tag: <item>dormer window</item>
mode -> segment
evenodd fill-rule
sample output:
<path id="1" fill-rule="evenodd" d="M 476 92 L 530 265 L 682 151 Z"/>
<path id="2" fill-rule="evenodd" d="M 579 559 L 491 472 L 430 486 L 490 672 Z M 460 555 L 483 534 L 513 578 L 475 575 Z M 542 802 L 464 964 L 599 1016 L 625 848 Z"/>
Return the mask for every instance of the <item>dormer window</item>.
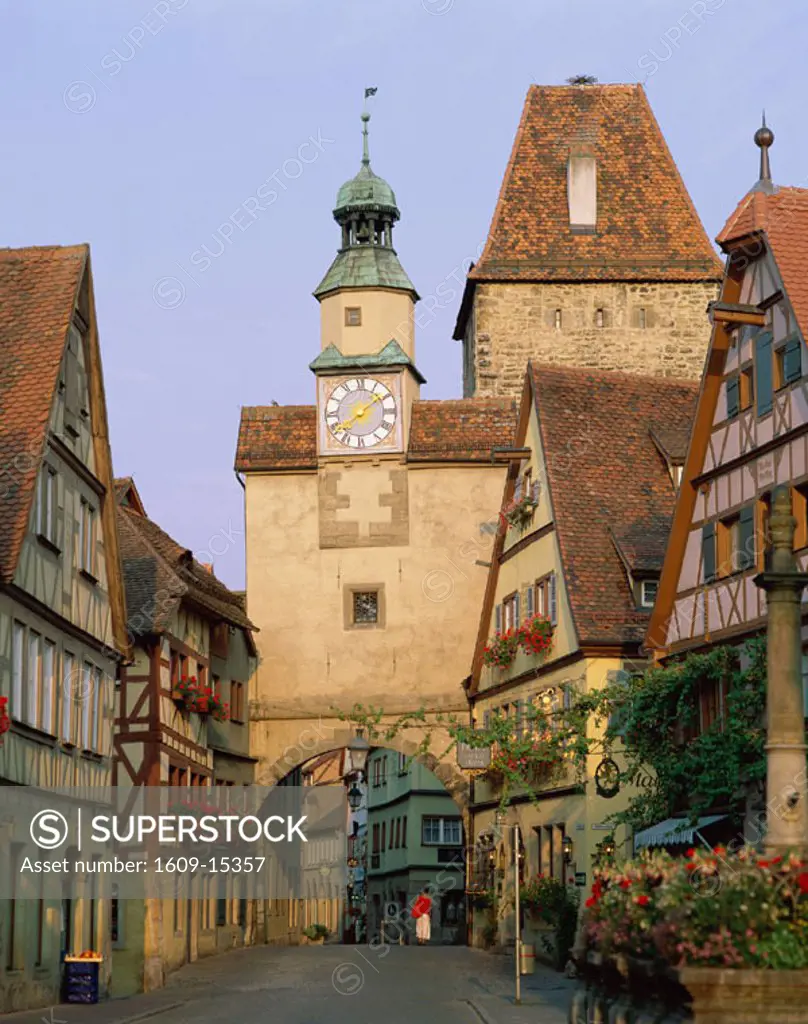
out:
<path id="1" fill-rule="evenodd" d="M 567 172 L 567 186 L 570 228 L 574 231 L 594 231 L 597 223 L 597 176 L 596 161 L 593 156 L 581 154 L 571 154 L 568 161 Z"/>
<path id="2" fill-rule="evenodd" d="M 658 580 L 649 580 L 640 581 L 640 607 L 648 609 L 653 609 L 657 596 L 659 583 Z"/>
<path id="3" fill-rule="evenodd" d="M 345 307 L 345 326 L 352 327 L 357 326 L 361 326 L 362 322 L 362 312 L 361 307 Z"/>

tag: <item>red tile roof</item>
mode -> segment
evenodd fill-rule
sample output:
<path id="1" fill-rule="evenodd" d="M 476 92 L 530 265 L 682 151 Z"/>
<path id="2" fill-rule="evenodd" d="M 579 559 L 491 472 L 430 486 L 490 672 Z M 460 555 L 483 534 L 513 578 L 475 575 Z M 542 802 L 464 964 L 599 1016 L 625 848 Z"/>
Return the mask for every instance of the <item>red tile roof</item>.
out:
<path id="1" fill-rule="evenodd" d="M 761 234 L 765 235 L 781 276 L 788 297 L 798 321 L 803 336 L 808 338 L 808 188 L 779 187 L 772 195 L 753 190 L 742 199 L 716 239 L 727 252 L 738 248 L 739 241 Z M 759 248 L 753 243 L 748 246 L 748 257 L 753 260 L 758 254 Z"/>
<path id="2" fill-rule="evenodd" d="M 408 454 L 408 461 L 491 461 L 491 450 L 496 446 L 512 446 L 518 418 L 519 406 L 518 400 L 501 398 L 419 401 L 413 403 Z"/>
<path id="3" fill-rule="evenodd" d="M 231 591 L 208 569 L 195 560 L 191 551 L 179 544 L 149 518 L 124 505 L 117 505 L 118 528 L 127 604 L 127 624 L 131 635 L 138 636 L 167 629 L 174 613 L 183 600 L 195 604 L 211 616 L 248 630 L 256 630 L 245 613 L 243 597 Z"/>
<path id="4" fill-rule="evenodd" d="M 266 470 L 297 469 L 312 469 L 317 467 L 316 410 L 314 406 L 261 406 L 242 408 L 235 463 L 235 470 L 244 472 Z"/>
<path id="5" fill-rule="evenodd" d="M 0 580 L 10 580 L 14 575 L 35 491 L 38 468 L 44 451 L 47 427 L 68 330 L 89 252 L 87 245 L 66 247 L 49 247 L 0 250 Z"/>
<path id="6" fill-rule="evenodd" d="M 413 402 L 408 460 L 421 462 L 490 461 L 492 447 L 510 445 L 514 436 L 518 414 L 518 401 L 496 398 Z M 272 406 L 243 408 L 235 462 L 236 470 L 242 472 L 273 471 L 293 469 L 313 469 L 317 467 L 316 410 L 315 406 Z"/>
<path id="7" fill-rule="evenodd" d="M 637 610 L 621 554 L 637 574 L 660 570 L 676 499 L 668 467 L 651 435 L 653 425 L 661 421 L 680 432 L 689 429 L 694 415 L 698 390 L 697 382 L 531 365 L 529 372 L 547 466 L 547 479 L 561 553 L 565 581 L 579 643 L 641 643 L 648 625 L 649 614 Z"/>
<path id="8" fill-rule="evenodd" d="M 530 86 L 484 251 L 468 279 L 526 281 L 565 280 L 638 280 L 719 281 L 723 271 L 685 187 L 641 85 L 541 86 Z M 567 161 L 573 147 L 597 160 L 597 232 L 576 234 L 570 229 L 567 193 Z"/>

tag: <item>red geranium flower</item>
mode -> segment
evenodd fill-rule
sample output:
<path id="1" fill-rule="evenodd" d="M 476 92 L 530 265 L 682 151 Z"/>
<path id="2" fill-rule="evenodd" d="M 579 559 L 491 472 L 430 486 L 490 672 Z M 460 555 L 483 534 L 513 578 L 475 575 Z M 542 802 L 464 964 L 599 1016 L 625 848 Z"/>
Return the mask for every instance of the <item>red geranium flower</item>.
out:
<path id="1" fill-rule="evenodd" d="M 642 894 L 637 897 L 637 904 L 644 907 L 648 905 L 650 901 L 648 895 Z"/>
<path id="2" fill-rule="evenodd" d="M 797 880 L 801 893 L 804 894 L 808 893 L 808 872 L 804 872 L 799 875 Z"/>

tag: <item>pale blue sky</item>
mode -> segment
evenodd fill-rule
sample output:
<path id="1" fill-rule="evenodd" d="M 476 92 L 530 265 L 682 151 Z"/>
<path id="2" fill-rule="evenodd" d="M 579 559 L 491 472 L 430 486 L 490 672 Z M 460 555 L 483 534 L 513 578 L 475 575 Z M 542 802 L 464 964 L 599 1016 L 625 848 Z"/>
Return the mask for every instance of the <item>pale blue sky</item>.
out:
<path id="1" fill-rule="evenodd" d="M 0 0 L 2 100 L 0 104 L 0 245 L 91 243 L 115 470 L 134 475 L 152 518 L 202 557 L 212 551 L 218 574 L 232 586 L 243 586 L 242 493 L 232 469 L 240 405 L 314 402 L 313 378 L 307 367 L 319 347 L 318 307 L 311 294 L 337 250 L 338 230 L 330 216 L 337 187 L 359 168 L 362 88 L 377 85 L 371 129 L 373 168 L 393 184 L 402 212 L 395 242 L 403 264 L 422 296 L 428 296 L 476 254 L 486 234 L 527 88 L 532 83 L 559 84 L 576 72 L 594 74 L 603 82 L 645 80 L 651 103 L 711 237 L 757 175 L 757 152 L 751 141 L 763 105 L 778 138 L 771 153 L 775 181 L 808 185 L 804 60 L 808 14 L 796 0 L 563 0 L 553 4 L 531 0 L 110 0 L 12 3 Z M 418 365 L 429 380 L 423 397 L 454 397 L 461 393 L 459 344 L 451 339 L 460 290 L 417 336 Z M 200 249 L 221 250 L 219 226 L 229 221 L 232 238 L 206 268 Z"/>

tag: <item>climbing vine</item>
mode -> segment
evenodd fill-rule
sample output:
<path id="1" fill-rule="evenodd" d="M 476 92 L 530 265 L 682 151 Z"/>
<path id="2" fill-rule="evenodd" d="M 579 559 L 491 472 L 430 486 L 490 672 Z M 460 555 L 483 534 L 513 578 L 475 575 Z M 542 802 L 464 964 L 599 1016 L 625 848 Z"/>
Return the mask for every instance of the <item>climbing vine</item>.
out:
<path id="1" fill-rule="evenodd" d="M 534 703 L 523 703 L 518 717 L 493 716 L 482 728 L 474 728 L 452 715 L 428 715 L 423 709 L 384 724 L 384 709 L 357 704 L 348 712 L 338 712 L 339 717 L 364 728 L 369 742 L 384 745 L 406 730 L 419 729 L 423 735 L 412 759 L 431 753 L 442 760 L 460 744 L 492 748 L 492 760 L 486 775 L 500 786 L 500 806 L 506 806 L 517 792 L 532 796 L 562 774 L 583 783 L 588 755 L 614 756 L 621 765 L 619 783 L 632 789 L 628 808 L 612 815 L 611 821 L 641 828 L 687 809 L 695 817 L 720 804 L 741 816 L 747 799 L 765 780 L 766 643 L 756 638 L 741 648 L 722 646 L 705 653 L 693 653 L 660 668 L 611 682 L 601 689 L 583 694 L 571 687 L 542 694 Z M 449 742 L 441 752 L 432 749 L 438 731 L 449 735 Z M 700 709 L 707 705 L 715 718 L 710 722 L 700 721 Z"/>

